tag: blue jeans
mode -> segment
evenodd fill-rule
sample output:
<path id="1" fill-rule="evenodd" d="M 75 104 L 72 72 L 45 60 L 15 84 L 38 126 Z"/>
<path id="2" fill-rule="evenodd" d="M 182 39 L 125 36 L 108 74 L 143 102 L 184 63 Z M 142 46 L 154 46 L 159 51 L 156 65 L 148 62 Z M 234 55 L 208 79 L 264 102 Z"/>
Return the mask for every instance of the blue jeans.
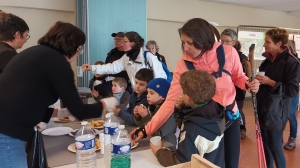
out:
<path id="1" fill-rule="evenodd" d="M 297 109 L 296 110 L 298 103 L 299 99 L 299 95 L 298 94 L 292 98 L 292 102 L 291 105 L 289 118 L 290 128 L 290 137 L 296 138 L 297 132 L 297 121 L 295 113 L 296 113 Z"/>
<path id="2" fill-rule="evenodd" d="M 24 141 L 14 138 L 11 137 L 4 134 L 0 133 L 0 167 L 3 168 L 27 168 L 27 160 L 26 155 L 27 155 L 25 151 Z"/>

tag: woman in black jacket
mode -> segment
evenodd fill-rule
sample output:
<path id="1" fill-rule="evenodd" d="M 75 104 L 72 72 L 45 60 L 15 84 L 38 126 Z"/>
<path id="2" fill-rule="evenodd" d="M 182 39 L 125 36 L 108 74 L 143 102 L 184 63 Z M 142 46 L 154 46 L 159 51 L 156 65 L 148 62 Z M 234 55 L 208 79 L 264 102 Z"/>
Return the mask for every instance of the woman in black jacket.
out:
<path id="1" fill-rule="evenodd" d="M 74 75 L 70 63 L 78 57 L 83 51 L 82 47 L 85 42 L 85 34 L 77 27 L 69 23 L 57 22 L 38 42 L 39 45 L 31 47 L 17 54 L 8 64 L 0 76 L 0 110 L 1 114 L 0 121 L 0 162 L 2 167 L 10 167 L 27 168 L 26 153 L 25 154 L 24 142 L 28 141 L 34 132 L 34 127 L 41 121 L 48 122 L 54 110 L 48 107 L 56 102 L 59 97 L 64 103 L 64 104 L 74 116 L 80 120 L 90 118 L 100 117 L 105 103 L 88 104 L 83 104 L 80 98 L 74 83 Z"/>
<path id="2" fill-rule="evenodd" d="M 265 48 L 265 53 L 262 54 L 267 58 L 260 64 L 259 71 L 265 72 L 265 76 L 257 74 L 255 78 L 260 81 L 260 85 L 259 90 L 257 94 L 257 106 L 259 118 L 260 123 L 263 123 L 261 115 L 262 113 L 263 102 L 267 99 L 272 88 L 280 81 L 283 85 L 283 100 L 286 108 L 285 111 L 289 111 L 291 101 L 292 97 L 298 93 L 299 85 L 299 76 L 300 68 L 299 63 L 295 57 L 291 55 L 289 51 L 285 45 L 287 44 L 288 40 L 288 34 L 286 30 L 281 28 L 275 28 L 269 29 L 266 33 L 264 46 Z M 283 130 L 279 131 L 271 130 L 267 130 L 263 127 L 261 127 L 261 131 L 267 165 L 268 168 L 273 168 L 274 164 L 274 159 L 277 168 L 286 168 L 286 160 L 283 151 L 282 144 Z"/>

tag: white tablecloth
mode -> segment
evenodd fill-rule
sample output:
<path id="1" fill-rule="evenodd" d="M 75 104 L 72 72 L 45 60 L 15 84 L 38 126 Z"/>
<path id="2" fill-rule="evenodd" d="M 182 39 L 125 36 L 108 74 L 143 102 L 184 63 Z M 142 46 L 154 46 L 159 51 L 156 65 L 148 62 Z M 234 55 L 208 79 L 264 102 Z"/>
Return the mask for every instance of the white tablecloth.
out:
<path id="1" fill-rule="evenodd" d="M 138 151 L 138 152 L 131 153 L 131 168 L 161 168 L 164 166 L 161 166 L 152 152 L 151 149 L 147 149 L 149 150 Z M 97 159 L 97 167 L 100 168 L 105 168 L 104 162 L 104 158 L 100 158 L 102 159 Z M 72 165 L 68 165 L 56 167 L 57 168 L 76 168 L 76 164 L 70 164 Z"/>

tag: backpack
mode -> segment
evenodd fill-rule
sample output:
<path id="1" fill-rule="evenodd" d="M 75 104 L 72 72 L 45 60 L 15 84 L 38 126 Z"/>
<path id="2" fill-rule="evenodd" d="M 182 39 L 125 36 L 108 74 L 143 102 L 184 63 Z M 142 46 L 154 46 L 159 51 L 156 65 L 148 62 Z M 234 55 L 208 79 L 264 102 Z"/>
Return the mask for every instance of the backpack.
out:
<path id="1" fill-rule="evenodd" d="M 277 82 L 270 92 L 268 98 L 263 102 L 262 106 L 262 110 L 261 117 L 262 117 L 260 125 L 263 128 L 270 131 L 283 131 L 288 120 L 289 115 L 289 111 L 287 107 L 283 97 L 282 92 L 283 87 L 281 82 Z"/>
<path id="2" fill-rule="evenodd" d="M 216 72 L 211 73 L 211 75 L 213 75 L 217 80 L 220 77 L 222 77 L 222 72 L 223 72 L 227 74 L 231 77 L 231 73 L 228 71 L 224 69 L 223 70 L 225 63 L 225 54 L 224 50 L 223 45 L 221 45 L 216 49 L 217 53 L 217 57 L 219 65 L 219 70 Z M 192 70 L 195 69 L 195 68 L 192 62 L 185 60 L 184 59 L 185 64 L 188 69 L 188 70 Z"/>
<path id="3" fill-rule="evenodd" d="M 167 78 L 166 80 L 171 83 L 172 79 L 172 75 L 170 71 L 168 69 L 166 65 L 157 58 L 158 60 L 162 65 L 164 71 L 165 71 Z M 151 52 L 149 51 L 144 51 L 144 60 L 146 65 L 148 65 L 152 70 L 152 68 L 147 60 L 147 55 L 146 57 L 147 52 Z"/>

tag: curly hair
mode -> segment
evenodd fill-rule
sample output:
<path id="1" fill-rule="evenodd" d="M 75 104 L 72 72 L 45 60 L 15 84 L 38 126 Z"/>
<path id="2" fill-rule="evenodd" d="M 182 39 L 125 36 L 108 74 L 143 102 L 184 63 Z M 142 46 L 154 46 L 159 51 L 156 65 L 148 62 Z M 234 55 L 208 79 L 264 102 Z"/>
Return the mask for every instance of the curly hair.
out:
<path id="1" fill-rule="evenodd" d="M 130 32 L 126 32 L 125 35 L 127 37 L 130 42 L 134 42 L 136 44 L 131 48 L 135 49 L 139 49 L 144 46 L 144 39 L 136 32 L 132 31 Z"/>
<path id="2" fill-rule="evenodd" d="M 23 37 L 23 33 L 30 30 L 26 22 L 21 18 L 15 15 L 10 13 L 0 12 L 0 41 L 12 41 L 16 38 L 14 36 L 16 32 L 20 32 L 21 38 Z"/>
<path id="3" fill-rule="evenodd" d="M 195 104 L 199 104 L 207 102 L 212 99 L 215 94 L 216 90 L 216 84 L 212 76 L 205 71 L 201 70 L 191 70 L 183 73 L 180 77 L 180 83 L 182 90 L 184 94 L 188 95 Z"/>
<path id="4" fill-rule="evenodd" d="M 85 42 L 86 38 L 84 32 L 77 27 L 69 23 L 59 21 L 57 22 L 56 22 L 54 26 L 52 26 L 46 34 L 38 40 L 38 44 L 42 45 L 46 45 L 53 48 L 57 50 L 63 55 L 68 56 L 66 57 L 71 58 L 77 51 L 79 46 L 82 46 Z"/>
<path id="5" fill-rule="evenodd" d="M 214 44 L 215 40 L 214 32 L 211 26 L 206 20 L 199 18 L 193 18 L 183 25 L 183 27 L 178 30 L 180 36 L 183 34 L 192 39 L 195 47 L 203 52 L 205 52 L 212 49 Z M 183 49 L 183 44 L 182 47 Z"/>
<path id="6" fill-rule="evenodd" d="M 268 29 L 265 34 L 271 37 L 272 41 L 276 44 L 281 41 L 282 43 L 283 44 L 279 47 L 283 48 L 288 42 L 288 38 L 289 34 L 288 34 L 287 30 L 286 30 L 282 28 L 271 28 L 273 29 Z"/>

